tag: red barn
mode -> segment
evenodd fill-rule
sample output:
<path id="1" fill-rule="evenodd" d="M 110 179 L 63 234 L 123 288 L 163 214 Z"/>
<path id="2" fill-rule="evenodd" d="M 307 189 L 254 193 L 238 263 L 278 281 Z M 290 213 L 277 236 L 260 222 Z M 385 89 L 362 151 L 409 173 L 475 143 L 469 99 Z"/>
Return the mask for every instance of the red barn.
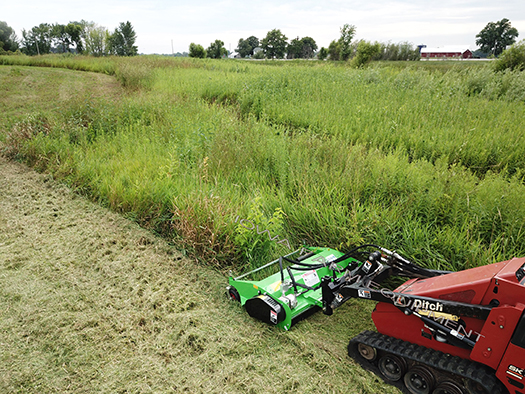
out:
<path id="1" fill-rule="evenodd" d="M 421 50 L 421 58 L 428 58 L 426 59 L 434 58 L 449 59 L 447 58 L 458 59 L 469 59 L 473 57 L 473 55 L 471 51 L 462 47 L 454 47 L 432 48 L 427 48 L 423 47 Z"/>

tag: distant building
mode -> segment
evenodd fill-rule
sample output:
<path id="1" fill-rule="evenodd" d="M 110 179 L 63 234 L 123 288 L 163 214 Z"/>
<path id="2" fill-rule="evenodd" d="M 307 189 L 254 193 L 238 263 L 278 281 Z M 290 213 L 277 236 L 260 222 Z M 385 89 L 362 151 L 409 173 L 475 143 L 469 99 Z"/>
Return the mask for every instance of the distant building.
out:
<path id="1" fill-rule="evenodd" d="M 454 47 L 432 48 L 423 47 L 420 49 L 421 59 L 439 58 L 446 59 L 444 58 L 463 59 L 469 59 L 474 56 L 470 50 L 463 47 Z"/>

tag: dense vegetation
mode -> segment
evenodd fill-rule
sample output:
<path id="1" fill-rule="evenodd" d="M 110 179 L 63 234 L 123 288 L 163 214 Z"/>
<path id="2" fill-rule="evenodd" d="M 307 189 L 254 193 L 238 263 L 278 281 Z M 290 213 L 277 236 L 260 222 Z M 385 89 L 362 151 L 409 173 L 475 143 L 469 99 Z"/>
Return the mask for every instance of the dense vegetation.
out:
<path id="1" fill-rule="evenodd" d="M 363 242 L 381 244 L 430 267 L 456 269 L 485 264 L 525 254 L 525 147 L 522 121 L 525 114 L 525 75 L 518 71 L 495 72 L 483 64 L 433 62 L 376 64 L 364 70 L 320 62 L 248 62 L 142 57 L 129 59 L 66 57 L 9 57 L 0 57 L 0 64 L 52 66 L 114 74 L 129 92 L 118 101 L 77 95 L 64 108 L 11 117 L 2 123 L 3 153 L 26 162 L 67 182 L 75 189 L 171 238 L 196 256 L 219 267 L 244 269 L 247 263 L 256 265 L 288 250 L 285 245 L 270 241 L 268 235 L 246 230 L 234 219 L 245 218 L 298 247 L 303 242 L 345 249 Z M 9 71 L 23 73 L 22 66 Z"/>

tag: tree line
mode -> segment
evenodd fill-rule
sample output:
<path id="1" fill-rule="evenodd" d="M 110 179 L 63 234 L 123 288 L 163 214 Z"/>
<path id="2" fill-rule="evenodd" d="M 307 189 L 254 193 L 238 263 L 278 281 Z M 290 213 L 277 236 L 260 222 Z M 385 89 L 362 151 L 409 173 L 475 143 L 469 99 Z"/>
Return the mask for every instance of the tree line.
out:
<path id="1" fill-rule="evenodd" d="M 239 58 L 270 59 L 310 59 L 315 58 L 322 60 L 347 61 L 351 59 L 358 66 L 362 65 L 371 60 L 420 60 L 420 49 L 409 42 L 393 43 L 374 43 L 363 40 L 354 41 L 356 30 L 355 25 L 345 24 L 340 30 L 340 37 L 331 41 L 328 48 L 321 47 L 317 52 L 318 46 L 312 37 L 295 38 L 290 41 L 279 29 L 273 29 L 261 40 L 254 36 L 239 39 L 236 50 Z M 476 44 L 481 48 L 476 52 L 483 57 L 491 56 L 498 57 L 509 46 L 514 44 L 518 35 L 517 29 L 513 27 L 508 19 L 505 18 L 497 22 L 490 22 L 476 36 Z M 216 40 L 206 49 L 200 44 L 190 43 L 189 56 L 201 58 L 219 58 L 228 56 L 228 52 L 224 47 L 224 41 Z"/>
<path id="2" fill-rule="evenodd" d="M 123 22 L 112 32 L 94 22 L 88 22 L 83 20 L 79 22 L 70 22 L 66 25 L 57 23 L 53 24 L 42 23 L 28 30 L 22 29 L 22 38 L 18 39 L 13 29 L 4 22 L 0 21 L 0 54 L 19 51 L 28 55 L 38 55 L 52 53 L 75 53 L 96 56 L 114 55 L 119 56 L 133 56 L 138 54 L 138 49 L 136 45 L 136 34 L 130 22 Z"/>
<path id="3" fill-rule="evenodd" d="M 330 43 L 328 48 L 321 47 L 320 50 L 314 39 L 308 36 L 301 38 L 297 37 L 290 40 L 278 29 L 273 29 L 261 40 L 254 36 L 239 39 L 236 51 L 239 58 L 268 59 L 311 59 L 316 58 L 322 60 L 346 61 L 353 58 L 358 66 L 372 60 L 419 60 L 419 49 L 408 42 L 396 44 L 389 43 L 385 44 L 377 43 L 372 43 L 362 40 L 354 42 L 356 27 L 352 25 L 346 24 L 340 30 L 340 37 Z M 199 58 L 220 58 L 228 56 L 228 52 L 224 46 L 224 42 L 220 40 L 214 40 L 206 50 L 201 44 L 191 43 L 189 49 L 189 56 Z"/>
<path id="4" fill-rule="evenodd" d="M 65 25 L 43 23 L 28 30 L 22 30 L 22 39 L 18 39 L 13 29 L 5 22 L 0 21 L 0 55 L 19 51 L 28 55 L 34 55 L 50 53 L 76 53 L 97 56 L 113 55 L 122 56 L 137 56 L 136 35 L 130 22 L 121 23 L 113 32 L 95 23 L 82 20 L 81 22 L 71 22 Z M 322 60 L 346 61 L 351 60 L 359 66 L 371 60 L 418 60 L 420 56 L 419 49 L 409 42 L 396 43 L 372 43 L 364 40 L 353 41 L 357 28 L 353 25 L 345 24 L 340 30 L 340 37 L 332 41 L 328 47 L 319 49 L 314 39 L 310 37 L 296 38 L 290 40 L 278 29 L 273 29 L 261 40 L 254 36 L 239 40 L 236 50 L 240 58 L 271 59 L 309 59 L 316 58 Z M 497 22 L 489 22 L 476 36 L 476 43 L 480 48 L 475 53 L 482 57 L 490 56 L 498 57 L 510 46 L 514 44 L 519 34 L 516 28 L 512 27 L 510 21 L 505 18 Z M 229 55 L 222 40 L 216 40 L 206 49 L 200 44 L 190 43 L 188 56 L 193 57 L 223 58 Z M 512 52 L 520 54 L 525 44 L 521 44 Z M 186 53 L 178 55 L 185 57 Z"/>

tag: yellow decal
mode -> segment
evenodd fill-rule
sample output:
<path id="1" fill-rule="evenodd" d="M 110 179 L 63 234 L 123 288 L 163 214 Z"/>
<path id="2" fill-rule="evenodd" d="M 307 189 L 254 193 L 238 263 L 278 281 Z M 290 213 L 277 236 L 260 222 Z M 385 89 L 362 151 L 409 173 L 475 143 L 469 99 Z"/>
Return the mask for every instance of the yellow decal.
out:
<path id="1" fill-rule="evenodd" d="M 273 289 L 273 292 L 276 292 L 279 288 L 280 287 L 282 282 L 279 279 L 279 281 L 271 285 L 270 288 Z"/>
<path id="2" fill-rule="evenodd" d="M 417 311 L 420 315 L 430 317 L 428 318 L 433 318 L 434 320 L 445 319 L 452 321 L 459 321 L 460 318 L 458 316 L 446 313 L 433 311 L 429 310 L 419 310 Z"/>

